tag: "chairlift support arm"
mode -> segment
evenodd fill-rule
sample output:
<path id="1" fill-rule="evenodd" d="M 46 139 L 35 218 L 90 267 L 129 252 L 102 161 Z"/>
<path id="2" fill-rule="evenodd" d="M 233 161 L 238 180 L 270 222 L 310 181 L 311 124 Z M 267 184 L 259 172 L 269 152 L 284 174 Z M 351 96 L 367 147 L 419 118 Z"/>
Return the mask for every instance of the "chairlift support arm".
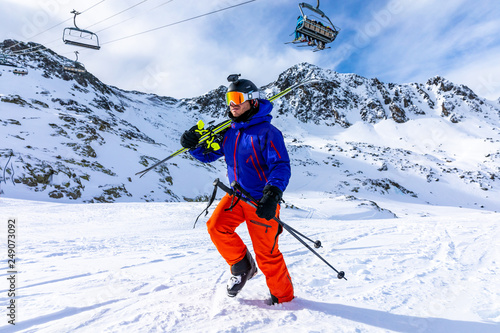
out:
<path id="1" fill-rule="evenodd" d="M 76 11 L 76 10 L 73 9 L 71 12 L 73 15 L 74 13 L 74 26 L 79 30 L 83 30 L 79 28 L 76 23 L 76 19 L 77 15 L 81 14 L 81 13 Z"/>
<path id="2" fill-rule="evenodd" d="M 302 17 L 304 17 L 305 16 L 303 10 L 304 7 L 318 14 L 323 18 L 326 18 L 329 22 L 332 27 L 334 26 L 330 19 L 319 9 L 319 0 L 318 1 L 317 7 L 314 7 L 306 3 L 300 3 L 299 5 L 299 9 L 301 13 Z"/>

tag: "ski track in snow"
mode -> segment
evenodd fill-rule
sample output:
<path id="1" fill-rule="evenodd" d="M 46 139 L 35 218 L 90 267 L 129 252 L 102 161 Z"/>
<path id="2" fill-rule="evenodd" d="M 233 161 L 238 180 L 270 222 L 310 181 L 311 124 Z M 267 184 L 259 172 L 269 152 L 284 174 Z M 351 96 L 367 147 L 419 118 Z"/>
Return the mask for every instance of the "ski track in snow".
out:
<path id="1" fill-rule="evenodd" d="M 279 330 L 286 332 L 500 332 L 499 240 L 500 239 L 499 213 L 450 208 L 443 215 L 443 207 L 434 210 L 430 217 L 421 217 L 417 214 L 397 219 L 373 220 L 329 220 L 301 217 L 297 210 L 284 209 L 281 214 L 284 221 L 313 239 L 321 239 L 323 246 L 317 251 L 336 268 L 345 271 L 347 280 L 338 280 L 335 273 L 286 232 L 280 237 L 280 245 L 292 277 L 297 297 L 292 302 L 273 306 L 268 305 L 269 292 L 260 271 L 235 298 L 226 297 L 225 285 L 230 270 L 212 244 L 203 222 L 192 230 L 193 220 L 204 207 L 204 203 L 135 203 L 76 205 L 33 202 L 4 198 L 0 203 L 3 221 L 10 216 L 18 217 L 18 321 L 14 331 L 4 318 L 0 325 L 0 332 L 275 332 Z M 0 288 L 0 301 L 4 310 L 7 302 L 6 262 L 3 260 Z M 249 238 L 244 224 L 237 230 L 249 246 Z"/>

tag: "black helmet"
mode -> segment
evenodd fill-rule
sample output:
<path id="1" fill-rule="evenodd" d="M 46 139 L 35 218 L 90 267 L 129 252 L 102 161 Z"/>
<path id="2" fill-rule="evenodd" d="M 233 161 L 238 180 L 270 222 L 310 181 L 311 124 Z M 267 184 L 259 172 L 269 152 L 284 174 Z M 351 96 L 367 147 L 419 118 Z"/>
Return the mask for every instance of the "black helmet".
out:
<path id="1" fill-rule="evenodd" d="M 249 80 L 243 79 L 241 79 L 236 82 L 231 82 L 228 88 L 228 92 L 234 91 L 246 93 L 255 92 L 259 91 L 258 90 L 254 83 L 253 83 Z"/>
<path id="2" fill-rule="evenodd" d="M 228 88 L 228 92 L 235 91 L 245 93 L 258 92 L 259 90 L 255 84 L 249 80 L 245 79 L 239 79 L 240 74 L 230 74 L 227 79 L 230 83 Z"/>
<path id="3" fill-rule="evenodd" d="M 239 79 L 240 74 L 233 74 L 228 76 L 228 81 L 231 82 L 228 88 L 226 95 L 226 102 L 228 106 L 232 103 L 236 104 L 240 104 L 248 100 L 253 104 L 253 100 L 260 98 L 260 92 L 256 85 L 249 80 L 243 79 Z"/>
<path id="4" fill-rule="evenodd" d="M 251 106 L 250 110 L 236 118 L 234 118 L 228 109 L 228 116 L 232 119 L 237 122 L 244 122 L 249 120 L 258 110 L 258 104 L 257 99 L 260 98 L 260 92 L 256 85 L 249 80 L 243 79 L 239 79 L 240 74 L 233 74 L 228 76 L 227 80 L 230 82 L 226 95 L 226 102 L 229 107 L 233 103 L 237 105 L 242 103 L 245 101 L 249 101 Z"/>

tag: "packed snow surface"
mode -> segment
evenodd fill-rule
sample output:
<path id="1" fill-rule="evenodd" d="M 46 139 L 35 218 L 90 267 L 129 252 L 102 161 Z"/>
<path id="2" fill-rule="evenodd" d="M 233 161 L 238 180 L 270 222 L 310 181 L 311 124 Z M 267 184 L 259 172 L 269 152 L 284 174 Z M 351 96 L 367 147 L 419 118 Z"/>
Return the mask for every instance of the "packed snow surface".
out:
<path id="1" fill-rule="evenodd" d="M 317 251 L 337 269 L 345 271 L 346 280 L 339 280 L 331 269 L 285 231 L 280 238 L 280 245 L 294 283 L 296 298 L 291 302 L 273 306 L 268 305 L 269 294 L 262 272 L 250 281 L 236 298 L 227 298 L 225 288 L 230 271 L 211 242 L 203 220 L 193 230 L 193 222 L 206 203 L 144 203 L 78 204 L 52 203 L 3 198 L 0 202 L 3 252 L 6 260 L 7 218 L 17 217 L 17 318 L 15 326 L 9 325 L 4 314 L 0 323 L 0 332 L 278 332 L 500 332 L 500 291 L 499 274 L 500 214 L 493 211 L 452 207 L 393 203 L 389 201 L 382 203 L 400 218 L 365 219 L 360 207 L 354 207 L 351 215 L 343 214 L 343 218 L 331 217 L 336 208 L 345 207 L 345 202 L 332 200 L 310 205 L 311 210 L 282 209 L 281 219 L 314 240 L 319 239 L 324 246 Z M 0 296 L 2 312 L 6 312 L 8 282 L 6 278 L 8 268 L 5 260 L 1 271 Z M 237 230 L 251 249 L 246 227 L 243 223 Z"/>

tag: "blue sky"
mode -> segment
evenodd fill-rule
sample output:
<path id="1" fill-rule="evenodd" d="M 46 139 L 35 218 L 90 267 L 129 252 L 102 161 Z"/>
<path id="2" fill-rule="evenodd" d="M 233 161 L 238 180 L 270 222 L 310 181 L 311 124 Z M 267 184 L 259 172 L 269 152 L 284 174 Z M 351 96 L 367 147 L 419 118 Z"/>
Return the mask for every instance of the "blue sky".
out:
<path id="1" fill-rule="evenodd" d="M 364 0 L 320 0 L 320 7 L 341 30 L 337 40 L 331 44 L 331 49 L 318 52 L 283 44 L 291 38 L 299 11 L 297 0 L 257 0 L 227 10 L 223 9 L 249 0 L 94 0 L 90 1 L 62 0 L 2 0 L 0 7 L 0 39 L 12 38 L 41 43 L 70 59 L 74 59 L 74 50 L 80 51 L 80 60 L 90 71 L 104 82 L 123 88 L 179 98 L 197 96 L 226 83 L 226 76 L 231 73 L 240 73 L 260 86 L 274 81 L 280 73 L 297 63 L 307 62 L 343 73 L 352 73 L 393 83 L 424 82 L 432 76 L 441 75 L 455 82 L 467 85 L 481 96 L 491 99 L 500 98 L 500 2 L 496 0 Z M 66 45 L 61 40 L 63 27 L 72 26 L 70 10 L 82 11 L 96 5 L 77 18 L 78 27 L 98 32 L 102 47 L 99 51 L 80 49 Z M 222 10 L 214 14 L 122 40 L 118 39 L 218 10 Z M 316 0 L 309 0 L 309 4 L 316 6 Z"/>

